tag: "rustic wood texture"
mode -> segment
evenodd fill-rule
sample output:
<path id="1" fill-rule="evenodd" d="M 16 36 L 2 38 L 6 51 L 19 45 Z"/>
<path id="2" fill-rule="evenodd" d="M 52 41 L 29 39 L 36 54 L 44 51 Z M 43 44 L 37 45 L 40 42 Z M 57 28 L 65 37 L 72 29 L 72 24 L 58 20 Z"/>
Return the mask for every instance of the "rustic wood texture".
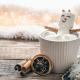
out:
<path id="1" fill-rule="evenodd" d="M 34 73 L 30 73 L 25 76 L 26 77 L 21 77 L 19 74 L 19 72 L 15 71 L 14 68 L 15 65 L 22 60 L 27 57 L 31 57 L 36 54 L 36 52 L 40 50 L 40 46 L 38 40 L 37 42 L 35 41 L 27 41 L 23 40 L 25 41 L 21 40 L 14 41 L 12 40 L 6 40 L 0 39 L 0 80 L 61 80 L 61 76 L 63 75 L 59 74 L 56 74 L 52 73 L 48 75 L 44 76 L 40 76 Z"/>
<path id="2" fill-rule="evenodd" d="M 15 40 L 6 40 L 0 39 L 0 59 L 23 59 L 27 57 L 31 57 L 36 54 L 36 51 L 37 53 L 40 49 L 40 46 L 38 41 L 31 41 L 19 40 L 13 41 Z"/>
<path id="3" fill-rule="evenodd" d="M 16 64 L 22 60 L 0 60 L 0 80 L 61 80 L 61 76 L 63 75 L 59 74 L 56 74 L 52 73 L 48 75 L 44 76 L 40 76 L 34 73 L 30 73 L 25 76 L 26 77 L 22 77 L 18 74 L 20 73 L 14 70 L 15 63 Z"/>

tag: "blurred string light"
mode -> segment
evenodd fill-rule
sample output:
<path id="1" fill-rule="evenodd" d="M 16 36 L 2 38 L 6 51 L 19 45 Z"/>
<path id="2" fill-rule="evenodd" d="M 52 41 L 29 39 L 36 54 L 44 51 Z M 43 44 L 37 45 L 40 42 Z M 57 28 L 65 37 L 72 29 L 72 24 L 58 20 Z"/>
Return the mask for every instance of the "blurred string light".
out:
<path id="1" fill-rule="evenodd" d="M 71 8 L 76 5 L 80 5 L 80 0 L 0 0 L 0 4 L 7 4 L 5 5 L 12 4 L 17 5 L 25 7 L 31 7 L 38 10 L 39 9 L 47 9 L 52 11 L 53 10 L 58 10 L 64 8 L 68 8 L 66 9 Z"/>
<path id="2" fill-rule="evenodd" d="M 56 14 L 52 14 L 48 13 L 48 11 L 55 12 L 56 10 L 58 14 L 59 11 L 59 9 L 61 13 L 62 8 L 68 8 L 68 9 L 76 5 L 79 5 L 80 4 L 80 0 L 0 0 L 0 4 L 3 5 L 4 4 L 6 5 L 1 8 L 3 9 L 0 9 L 0 14 L 3 16 L 0 16 L 0 18 L 5 17 L 3 18 L 7 20 L 7 17 L 10 22 L 10 17 L 14 24 L 15 22 L 16 24 L 22 20 L 26 22 L 27 18 L 32 21 L 36 22 L 36 23 L 38 22 L 41 23 L 39 22 L 43 23 L 40 21 L 44 21 L 42 22 L 46 24 L 50 21 L 51 21 L 52 18 L 51 16 Z M 8 7 L 11 7 L 7 5 L 14 5 L 19 6 L 26 7 L 26 10 L 18 10 L 21 8 L 19 8 L 15 9 L 17 8 L 13 6 L 10 8 Z M 41 13 L 37 11 L 39 11 L 44 11 Z M 48 10 L 47 13 L 45 10 Z M 54 16 L 52 17 L 54 18 L 56 17 Z"/>
<path id="3" fill-rule="evenodd" d="M 10 13 L 10 16 L 13 18 L 15 18 L 15 14 L 12 10 Z"/>

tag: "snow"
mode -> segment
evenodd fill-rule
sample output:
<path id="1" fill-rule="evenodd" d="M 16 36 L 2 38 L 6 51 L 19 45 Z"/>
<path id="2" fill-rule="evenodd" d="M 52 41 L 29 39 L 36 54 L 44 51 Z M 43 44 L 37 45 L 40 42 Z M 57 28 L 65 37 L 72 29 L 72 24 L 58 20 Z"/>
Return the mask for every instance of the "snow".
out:
<path id="1" fill-rule="evenodd" d="M 39 38 L 40 33 L 44 31 L 45 30 L 44 27 L 38 25 L 34 25 L 26 24 L 28 25 L 21 24 L 17 24 L 19 25 L 8 27 L 4 26 L 0 26 L 0 38 L 14 39 L 20 38 L 23 39 L 28 40 L 26 39 L 33 40 L 34 38 L 34 40 Z"/>
<path id="2" fill-rule="evenodd" d="M 34 40 L 39 39 L 39 35 L 44 31 L 46 30 L 44 27 L 36 24 L 31 24 L 25 23 L 27 24 L 23 23 L 19 23 L 21 24 L 17 24 L 16 26 L 5 27 L 7 26 L 0 26 L 0 38 L 11 39 L 17 39 L 18 38 L 28 40 L 29 39 L 30 40 Z M 49 25 L 52 27 L 54 27 L 58 28 L 58 22 L 55 22 Z M 80 25 L 78 25 L 74 24 L 74 28 L 80 28 Z M 80 34 L 80 32 L 78 33 Z M 80 36 L 80 35 L 79 35 L 79 36 Z"/>

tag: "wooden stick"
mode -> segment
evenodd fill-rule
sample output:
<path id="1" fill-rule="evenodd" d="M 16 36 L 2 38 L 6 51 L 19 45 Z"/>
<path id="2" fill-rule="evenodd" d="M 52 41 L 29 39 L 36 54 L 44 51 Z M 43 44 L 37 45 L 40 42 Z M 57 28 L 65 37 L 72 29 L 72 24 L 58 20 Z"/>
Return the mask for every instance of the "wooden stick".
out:
<path id="1" fill-rule="evenodd" d="M 80 32 L 80 29 L 71 29 L 70 32 Z"/>
<path id="2" fill-rule="evenodd" d="M 46 26 L 44 26 L 46 30 L 47 29 L 50 31 L 54 32 L 58 32 L 58 29 Z M 70 29 L 70 32 L 80 32 L 80 29 Z"/>
<path id="3" fill-rule="evenodd" d="M 54 32 L 58 32 L 58 29 L 46 26 L 44 26 L 46 30 L 47 29 L 50 31 Z"/>

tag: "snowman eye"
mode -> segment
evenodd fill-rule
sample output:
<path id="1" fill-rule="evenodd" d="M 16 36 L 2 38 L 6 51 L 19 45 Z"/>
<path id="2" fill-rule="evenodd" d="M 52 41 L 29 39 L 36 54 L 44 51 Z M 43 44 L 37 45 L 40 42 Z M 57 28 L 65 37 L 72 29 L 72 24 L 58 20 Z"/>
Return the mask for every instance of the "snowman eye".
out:
<path id="1" fill-rule="evenodd" d="M 61 15 L 61 17 L 64 17 L 66 15 Z"/>

